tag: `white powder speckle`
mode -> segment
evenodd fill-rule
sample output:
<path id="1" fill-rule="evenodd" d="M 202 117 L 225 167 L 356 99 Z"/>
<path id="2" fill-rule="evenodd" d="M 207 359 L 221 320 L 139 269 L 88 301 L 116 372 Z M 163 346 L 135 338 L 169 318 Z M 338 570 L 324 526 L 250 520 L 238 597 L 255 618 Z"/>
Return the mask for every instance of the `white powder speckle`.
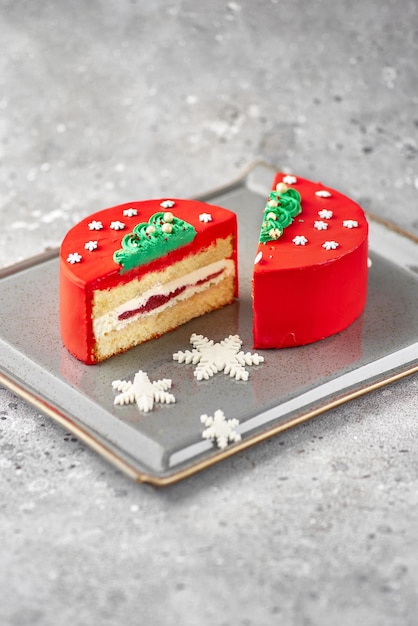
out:
<path id="1" fill-rule="evenodd" d="M 55 210 L 50 212 L 41 217 L 40 220 L 43 223 L 50 223 L 63 217 L 63 213 L 61 209 L 57 209 Z"/>
<path id="2" fill-rule="evenodd" d="M 387 66 L 382 69 L 382 79 L 384 83 L 388 89 L 393 89 L 395 85 L 396 77 L 397 79 L 397 73 L 395 68 L 388 66 Z"/>
<path id="3" fill-rule="evenodd" d="M 49 481 L 45 478 L 38 478 L 33 481 L 29 483 L 27 487 L 28 491 L 33 492 L 39 492 L 47 490 L 49 486 Z"/>
<path id="4" fill-rule="evenodd" d="M 256 104 L 252 104 L 248 109 L 248 116 L 252 119 L 256 119 L 260 117 L 260 107 Z"/>
<path id="5" fill-rule="evenodd" d="M 19 506 L 21 512 L 30 512 L 34 510 L 35 508 L 35 503 L 32 501 L 28 501 L 23 503 Z"/>
<path id="6" fill-rule="evenodd" d="M 10 224 L 9 227 L 10 230 L 22 230 L 31 231 L 35 230 L 39 228 L 39 223 L 36 221 L 27 222 L 21 221 L 17 221 Z"/>

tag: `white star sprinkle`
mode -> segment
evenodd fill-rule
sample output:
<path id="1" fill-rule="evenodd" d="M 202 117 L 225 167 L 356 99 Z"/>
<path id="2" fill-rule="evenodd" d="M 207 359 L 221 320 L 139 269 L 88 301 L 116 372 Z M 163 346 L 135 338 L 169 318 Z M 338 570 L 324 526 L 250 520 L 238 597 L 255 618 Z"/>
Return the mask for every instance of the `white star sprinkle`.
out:
<path id="1" fill-rule="evenodd" d="M 140 369 L 134 376 L 134 381 L 117 380 L 112 382 L 112 386 L 114 390 L 121 392 L 114 398 L 114 405 L 123 405 L 135 402 L 140 410 L 147 412 L 153 410 L 154 402 L 167 403 L 174 403 L 175 399 L 174 395 L 166 391 L 171 388 L 172 381 L 167 379 L 151 382 L 147 374 Z"/>
<path id="2" fill-rule="evenodd" d="M 241 441 L 241 435 L 236 430 L 239 425 L 239 419 L 226 419 L 222 410 L 218 409 L 215 412 L 213 417 L 205 414 L 200 416 L 200 421 L 206 428 L 202 433 L 202 438 L 210 440 L 214 443 L 221 449 L 227 448 L 229 442 L 233 443 Z"/>
<path id="3" fill-rule="evenodd" d="M 286 184 L 294 184 L 297 182 L 297 178 L 295 176 L 291 175 L 285 175 L 283 178 L 283 182 Z"/>
<path id="4" fill-rule="evenodd" d="M 67 262 L 71 264 L 79 263 L 82 259 L 82 257 L 79 253 L 75 252 L 74 253 L 70 253 L 67 258 Z"/>
<path id="5" fill-rule="evenodd" d="M 348 229 L 357 228 L 358 226 L 358 221 L 354 220 L 344 220 L 343 223 L 343 227 L 350 228 Z"/>
<path id="6" fill-rule="evenodd" d="M 316 197 L 327 198 L 331 197 L 331 193 L 327 190 L 319 190 L 315 192 Z"/>
<path id="7" fill-rule="evenodd" d="M 322 246 L 324 249 L 329 250 L 333 250 L 340 246 L 339 245 L 338 242 L 332 241 L 326 241 Z"/>
<path id="8" fill-rule="evenodd" d="M 308 240 L 305 236 L 301 235 L 297 235 L 292 240 L 295 245 L 298 245 L 305 246 L 308 241 Z"/>
<path id="9" fill-rule="evenodd" d="M 125 228 L 125 224 L 122 222 L 118 221 L 114 221 L 110 223 L 110 228 L 114 230 L 122 230 Z"/>
<path id="10" fill-rule="evenodd" d="M 89 229 L 92 230 L 99 230 L 103 229 L 103 225 L 101 221 L 98 221 L 94 220 L 88 224 Z"/>
<path id="11" fill-rule="evenodd" d="M 123 211 L 123 215 L 127 217 L 133 217 L 137 215 L 138 211 L 134 208 L 128 208 Z"/>
<path id="12" fill-rule="evenodd" d="M 86 250 L 93 251 L 98 248 L 98 241 L 95 241 L 91 240 L 87 242 L 86 242 L 84 247 L 85 247 Z"/>
<path id="13" fill-rule="evenodd" d="M 160 205 L 163 208 L 170 208 L 174 206 L 175 204 L 176 203 L 172 200 L 165 200 L 161 202 Z"/>
<path id="14" fill-rule="evenodd" d="M 202 222 L 207 223 L 212 221 L 212 217 L 210 213 L 203 213 L 199 215 L 199 221 Z"/>
<path id="15" fill-rule="evenodd" d="M 328 227 L 328 223 L 323 221 L 315 221 L 314 223 L 314 227 L 319 230 L 326 230 Z"/>
<path id="16" fill-rule="evenodd" d="M 328 219 L 332 218 L 333 214 L 333 213 L 331 210 L 323 209 L 319 211 L 318 210 L 318 215 L 323 219 Z"/>
<path id="17" fill-rule="evenodd" d="M 238 335 L 231 335 L 218 343 L 208 339 L 202 335 L 192 334 L 190 341 L 193 346 L 194 350 L 179 351 L 173 355 L 173 359 L 181 363 L 197 365 L 195 369 L 194 374 L 197 380 L 207 380 L 216 373 L 221 371 L 237 380 L 248 380 L 249 372 L 245 369 L 245 365 L 257 365 L 264 361 L 264 357 L 257 354 L 245 353 L 240 350 L 242 342 Z"/>

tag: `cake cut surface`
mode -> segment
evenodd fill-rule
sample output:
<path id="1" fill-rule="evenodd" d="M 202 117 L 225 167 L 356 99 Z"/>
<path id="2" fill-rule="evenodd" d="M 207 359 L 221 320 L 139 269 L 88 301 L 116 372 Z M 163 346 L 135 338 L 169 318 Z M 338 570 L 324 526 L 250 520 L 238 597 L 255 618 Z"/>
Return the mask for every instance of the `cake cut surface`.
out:
<path id="1" fill-rule="evenodd" d="M 368 224 L 363 210 L 358 204 L 346 196 L 321 184 L 288 174 L 277 173 L 262 217 L 260 239 L 255 258 L 252 287 L 253 309 L 253 339 L 255 348 L 280 348 L 304 345 L 323 339 L 346 328 L 359 317 L 365 306 L 367 294 L 368 259 Z"/>
<path id="2" fill-rule="evenodd" d="M 103 210 L 86 218 L 74 226 L 67 234 L 62 243 L 60 253 L 60 315 L 61 335 L 67 349 L 78 359 L 88 364 L 97 363 L 150 339 L 155 338 L 194 318 L 232 303 L 238 294 L 237 257 L 237 235 L 236 214 L 223 208 L 192 200 L 163 200 L 159 199 L 125 204 Z"/>

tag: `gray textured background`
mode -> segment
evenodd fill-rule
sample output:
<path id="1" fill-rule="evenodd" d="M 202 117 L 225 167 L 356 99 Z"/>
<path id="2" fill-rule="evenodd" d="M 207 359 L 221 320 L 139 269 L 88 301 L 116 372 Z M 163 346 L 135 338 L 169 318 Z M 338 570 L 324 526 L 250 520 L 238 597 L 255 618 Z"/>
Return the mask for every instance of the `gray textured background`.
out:
<path id="1" fill-rule="evenodd" d="M 361 202 L 364 207 L 418 234 L 418 5 L 414 0 L 320 1 L 295 0 L 181 1 L 111 0 L 43 2 L 0 0 L 0 267 L 58 245 L 68 228 L 83 216 L 112 204 L 155 196 L 192 196 L 229 182 L 257 157 L 337 188 Z M 349 403 L 165 491 L 134 484 L 68 434 L 6 390 L 0 387 L 0 625 L 45 626 L 105 624 L 205 625 L 389 626 L 415 626 L 418 612 L 417 411 L 418 380 L 416 376 Z"/>

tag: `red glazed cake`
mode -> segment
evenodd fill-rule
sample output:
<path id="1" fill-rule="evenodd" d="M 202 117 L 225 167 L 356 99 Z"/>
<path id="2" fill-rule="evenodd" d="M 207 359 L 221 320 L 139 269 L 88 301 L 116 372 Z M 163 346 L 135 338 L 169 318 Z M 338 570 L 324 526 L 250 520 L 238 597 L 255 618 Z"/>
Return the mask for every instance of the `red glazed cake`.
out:
<path id="1" fill-rule="evenodd" d="M 237 295 L 237 235 L 236 214 L 225 209 L 197 201 L 176 199 L 172 200 L 150 200 L 120 205 L 91 215 L 74 226 L 63 239 L 60 252 L 60 314 L 61 336 L 66 347 L 76 358 L 88 364 L 94 364 L 171 330 L 192 319 L 231 303 Z"/>
<path id="2" fill-rule="evenodd" d="M 252 288 L 253 304 L 253 335 L 255 348 L 280 348 L 304 345 L 320 340 L 345 329 L 362 313 L 366 302 L 368 267 L 368 225 L 362 208 L 352 200 L 335 190 L 325 187 L 321 183 L 313 182 L 288 174 L 278 173 L 275 177 L 272 189 L 266 205 L 254 267 Z"/>

